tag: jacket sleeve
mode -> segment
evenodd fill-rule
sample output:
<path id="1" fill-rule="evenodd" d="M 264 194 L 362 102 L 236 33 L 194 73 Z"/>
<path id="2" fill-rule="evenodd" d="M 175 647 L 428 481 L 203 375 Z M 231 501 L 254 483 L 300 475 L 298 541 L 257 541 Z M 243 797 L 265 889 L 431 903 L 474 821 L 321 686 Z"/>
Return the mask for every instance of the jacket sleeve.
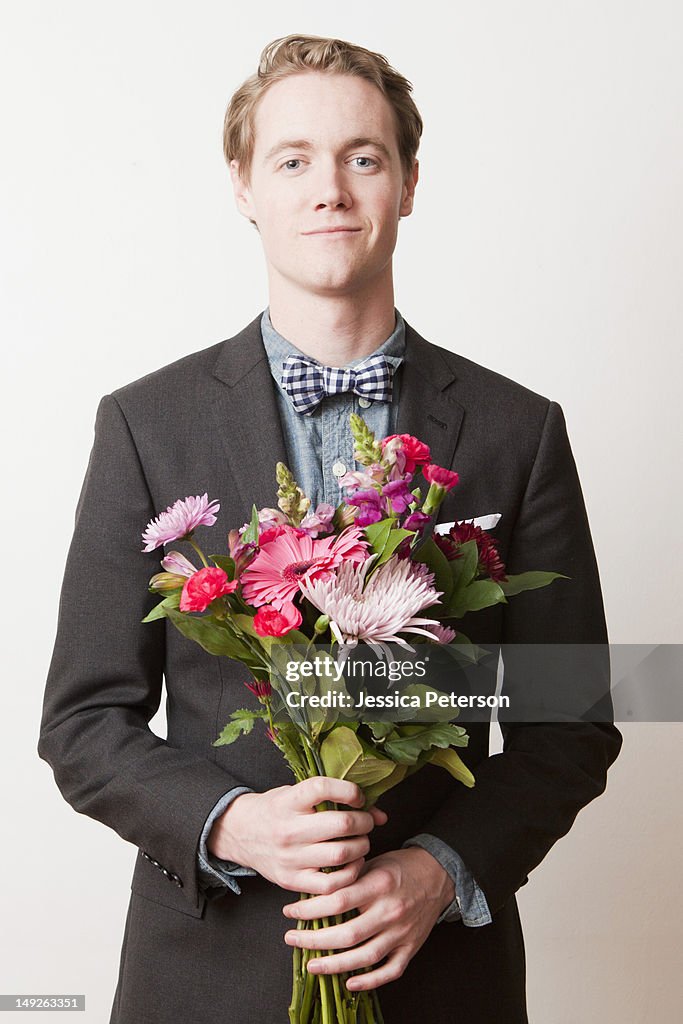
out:
<path id="1" fill-rule="evenodd" d="M 496 913 L 522 885 L 558 839 L 568 832 L 581 808 L 605 791 L 607 771 L 619 753 L 623 737 L 615 726 L 609 692 L 609 650 L 599 576 L 582 493 L 561 407 L 550 401 L 533 465 L 511 537 L 506 566 L 509 575 L 535 569 L 560 572 L 571 578 L 554 580 L 549 586 L 510 597 L 504 608 L 503 638 L 504 686 L 521 693 L 524 688 L 540 693 L 549 706 L 561 706 L 551 692 L 557 681 L 543 672 L 542 650 L 559 643 L 574 686 L 582 699 L 574 703 L 591 710 L 584 720 L 514 721 L 514 697 L 507 712 L 500 708 L 498 716 L 504 742 L 503 752 L 489 757 L 476 766 L 474 788 L 457 787 L 422 827 L 457 851 L 483 890 L 490 913 Z M 539 669 L 534 670 L 527 645 L 537 645 Z"/>
<path id="2" fill-rule="evenodd" d="M 141 532 L 156 512 L 129 426 L 114 395 L 103 396 L 97 411 L 94 442 L 76 510 L 74 532 L 68 553 L 59 606 L 57 633 L 46 685 L 37 753 L 51 766 L 62 796 L 77 811 L 100 821 L 137 846 L 176 884 L 194 907 L 200 906 L 197 865 L 198 842 L 208 814 L 222 795 L 242 782 L 207 758 L 174 746 L 153 734 L 148 724 L 160 705 L 165 656 L 165 621 L 140 622 L 159 599 L 148 591 L 149 578 L 158 570 L 158 552 L 142 553 Z"/>

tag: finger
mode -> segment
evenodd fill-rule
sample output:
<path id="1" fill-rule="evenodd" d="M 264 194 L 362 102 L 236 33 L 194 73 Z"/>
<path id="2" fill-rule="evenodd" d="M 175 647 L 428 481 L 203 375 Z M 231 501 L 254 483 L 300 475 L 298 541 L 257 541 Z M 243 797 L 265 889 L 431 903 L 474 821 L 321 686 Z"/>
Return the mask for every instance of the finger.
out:
<path id="1" fill-rule="evenodd" d="M 309 869 L 296 873 L 291 884 L 281 886 L 296 892 L 310 893 L 312 895 L 326 895 L 355 882 L 364 862 L 362 857 L 343 868 L 330 872 L 322 872 L 318 870 Z"/>
<path id="2" fill-rule="evenodd" d="M 366 855 L 370 848 L 370 842 L 366 835 L 338 841 L 328 841 L 315 844 L 302 846 L 293 851 L 291 863 L 293 867 L 307 868 L 336 867 L 345 865 Z"/>
<path id="3" fill-rule="evenodd" d="M 375 821 L 372 815 L 365 811 L 343 810 L 326 810 L 311 814 L 299 815 L 296 821 L 297 831 L 300 835 L 300 841 L 312 843 L 349 836 L 366 835 L 372 831 L 375 826 Z"/>
<path id="4" fill-rule="evenodd" d="M 310 949 L 325 950 L 335 949 L 340 950 L 348 949 L 373 937 L 384 928 L 384 922 L 376 909 L 372 908 L 343 923 L 315 929 L 300 929 L 287 931 L 284 936 L 285 941 L 288 945 Z"/>
<path id="5" fill-rule="evenodd" d="M 346 983 L 349 990 L 354 992 L 373 989 L 401 977 L 411 959 L 411 955 L 405 946 L 400 946 L 391 951 L 385 963 L 370 971 L 360 974 L 348 979 Z M 309 961 L 309 969 L 312 962 L 319 963 L 329 958 L 316 958 L 316 961 Z"/>
<path id="6" fill-rule="evenodd" d="M 331 917 L 355 909 L 359 909 L 369 902 L 373 894 L 372 884 L 365 880 L 362 884 L 358 879 L 358 873 L 353 882 L 340 885 L 335 889 L 325 893 L 312 896 L 308 899 L 288 904 L 283 907 L 283 914 L 287 917 L 297 920 L 310 920 L 326 917 Z M 358 865 L 357 871 L 360 872 L 364 859 L 360 859 L 348 867 Z M 342 871 L 337 872 L 331 872 L 324 877 L 341 875 Z"/>
<path id="7" fill-rule="evenodd" d="M 378 943 L 368 942 L 354 949 L 319 957 L 312 957 L 308 962 L 308 969 L 315 974 L 337 974 L 379 964 L 386 954 Z"/>
<path id="8" fill-rule="evenodd" d="M 376 825 L 381 825 L 386 823 L 388 819 L 388 814 L 383 810 L 374 805 L 366 809 L 372 816 Z"/>
<path id="9" fill-rule="evenodd" d="M 362 807 L 364 802 L 364 795 L 359 786 L 346 780 L 323 776 L 316 776 L 304 780 L 290 787 L 290 792 L 287 796 L 293 808 L 301 811 L 313 809 L 316 805 L 326 801 L 341 803 L 356 807 Z"/>

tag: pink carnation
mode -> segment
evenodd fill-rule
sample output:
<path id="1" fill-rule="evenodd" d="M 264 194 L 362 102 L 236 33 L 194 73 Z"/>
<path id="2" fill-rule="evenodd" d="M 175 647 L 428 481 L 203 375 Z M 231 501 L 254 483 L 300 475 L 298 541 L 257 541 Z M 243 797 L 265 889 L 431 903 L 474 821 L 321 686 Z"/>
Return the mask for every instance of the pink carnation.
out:
<path id="1" fill-rule="evenodd" d="M 413 436 L 408 434 L 394 434 L 386 437 L 381 442 L 383 452 L 389 442 L 394 442 L 389 449 L 394 451 L 398 449 L 402 451 L 405 461 L 403 472 L 414 473 L 416 466 L 429 462 L 430 456 L 429 446 Z"/>
<path id="2" fill-rule="evenodd" d="M 238 585 L 238 580 L 230 581 L 224 570 L 218 567 L 205 567 L 193 574 L 183 586 L 180 602 L 180 610 L 184 612 L 202 612 L 216 599 L 227 594 L 234 592 Z"/>
<path id="3" fill-rule="evenodd" d="M 429 484 L 434 484 L 447 491 L 454 487 L 459 481 L 458 473 L 439 466 L 434 464 L 428 464 L 423 467 L 422 472 L 425 479 Z"/>
<path id="4" fill-rule="evenodd" d="M 254 628 L 258 635 L 278 637 L 285 635 L 293 629 L 297 629 L 302 624 L 302 615 L 298 608 L 291 602 L 284 602 L 280 611 L 271 605 L 265 605 L 259 608 L 253 620 Z"/>

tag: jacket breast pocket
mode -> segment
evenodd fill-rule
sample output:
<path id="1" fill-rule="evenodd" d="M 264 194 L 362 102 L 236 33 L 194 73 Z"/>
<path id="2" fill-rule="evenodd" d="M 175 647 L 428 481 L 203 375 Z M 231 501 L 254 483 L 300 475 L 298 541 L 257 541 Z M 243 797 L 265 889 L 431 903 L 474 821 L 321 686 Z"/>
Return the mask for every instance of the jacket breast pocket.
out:
<path id="1" fill-rule="evenodd" d="M 176 885 L 173 880 L 165 875 L 161 866 L 157 866 L 139 851 L 130 887 L 133 893 L 153 902 L 195 918 L 202 918 L 207 900 L 205 895 L 199 893 L 199 906 L 193 906 L 182 888 Z"/>

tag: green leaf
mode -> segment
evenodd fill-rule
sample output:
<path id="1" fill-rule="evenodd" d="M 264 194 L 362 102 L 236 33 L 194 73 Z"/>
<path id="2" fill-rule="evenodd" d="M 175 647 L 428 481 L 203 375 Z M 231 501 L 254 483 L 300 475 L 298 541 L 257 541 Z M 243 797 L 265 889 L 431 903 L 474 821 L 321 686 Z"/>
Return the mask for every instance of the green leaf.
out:
<path id="1" fill-rule="evenodd" d="M 459 557 L 447 561 L 453 578 L 453 585 L 452 598 L 455 599 L 456 594 L 467 586 L 474 578 L 477 569 L 479 557 L 476 540 L 472 539 L 459 546 Z"/>
<path id="2" fill-rule="evenodd" d="M 352 766 L 346 776 L 347 780 L 354 782 L 364 789 L 369 786 L 374 785 L 392 774 L 395 765 L 393 761 L 379 753 L 372 744 L 365 741 L 362 737 L 358 737 L 362 750 L 362 754 Z"/>
<path id="3" fill-rule="evenodd" d="M 474 611 L 500 603 L 506 603 L 506 597 L 500 585 L 492 580 L 479 580 L 471 583 L 453 597 L 447 614 L 461 619 L 467 612 Z"/>
<path id="4" fill-rule="evenodd" d="M 241 735 L 251 733 L 255 720 L 267 718 L 267 710 L 239 709 L 231 714 L 232 721 L 225 726 L 217 739 L 211 744 L 214 746 L 228 745 L 232 743 Z"/>
<path id="5" fill-rule="evenodd" d="M 363 529 L 365 533 L 370 546 L 370 550 L 374 553 L 381 554 L 388 539 L 392 524 L 397 521 L 392 518 L 386 518 L 376 523 L 370 524 Z"/>
<path id="6" fill-rule="evenodd" d="M 454 586 L 454 580 L 449 561 L 445 556 L 431 536 L 421 546 L 414 556 L 414 560 L 425 563 L 435 575 L 434 585 L 436 589 L 442 592 L 440 603 L 446 607 L 449 603 Z"/>
<path id="7" fill-rule="evenodd" d="M 441 722 L 422 726 L 401 726 L 397 729 L 400 735 L 400 739 L 390 739 L 385 743 L 384 750 L 387 755 L 397 762 L 409 765 L 416 762 L 421 752 L 433 747 L 466 746 L 468 742 L 468 737 L 464 729 L 447 722 Z"/>
<path id="8" fill-rule="evenodd" d="M 443 749 L 433 749 L 429 755 L 428 761 L 438 766 L 445 768 L 455 779 L 461 782 L 470 789 L 475 785 L 475 780 L 472 773 L 462 760 L 456 751 L 450 748 Z"/>
<path id="9" fill-rule="evenodd" d="M 327 734 L 320 748 L 320 756 L 327 776 L 344 779 L 355 763 L 362 755 L 363 749 L 354 731 L 344 726 L 338 726 Z"/>
<path id="10" fill-rule="evenodd" d="M 388 537 L 381 551 L 377 560 L 372 568 L 372 573 L 382 564 L 388 561 L 394 553 L 396 549 L 405 538 L 414 536 L 414 531 L 405 530 L 402 528 L 390 529 Z"/>
<path id="11" fill-rule="evenodd" d="M 224 655 L 252 666 L 254 659 L 249 649 L 234 635 L 229 632 L 229 620 L 223 620 L 220 624 L 211 616 L 195 617 L 190 614 L 168 609 L 167 616 L 181 633 L 188 638 L 200 644 L 202 648 L 212 655 Z"/>
<path id="12" fill-rule="evenodd" d="M 308 777 L 308 773 L 305 758 L 300 748 L 298 740 L 300 735 L 297 730 L 290 722 L 286 724 L 277 726 L 277 739 L 284 755 L 293 773 L 299 782 Z"/>
<path id="13" fill-rule="evenodd" d="M 182 587 L 180 589 L 169 594 L 150 611 L 146 617 L 141 620 L 142 623 L 154 621 L 165 617 L 169 617 L 169 610 L 178 609 L 182 593 Z"/>
<path id="14" fill-rule="evenodd" d="M 258 511 L 255 505 L 252 505 L 252 512 L 250 524 L 241 537 L 241 541 L 243 544 L 252 543 L 257 544 L 259 535 L 259 524 Z"/>
<path id="15" fill-rule="evenodd" d="M 547 585 L 555 579 L 561 578 L 566 579 L 571 579 L 571 577 L 558 573 L 541 571 L 530 571 L 508 577 L 507 581 L 502 581 L 498 584 L 506 597 L 529 590 L 543 587 Z"/>
<path id="16" fill-rule="evenodd" d="M 395 731 L 395 726 L 393 722 L 383 721 L 378 721 L 374 722 L 368 722 L 362 723 L 370 729 L 374 738 L 379 740 L 383 740 L 388 736 Z"/>

